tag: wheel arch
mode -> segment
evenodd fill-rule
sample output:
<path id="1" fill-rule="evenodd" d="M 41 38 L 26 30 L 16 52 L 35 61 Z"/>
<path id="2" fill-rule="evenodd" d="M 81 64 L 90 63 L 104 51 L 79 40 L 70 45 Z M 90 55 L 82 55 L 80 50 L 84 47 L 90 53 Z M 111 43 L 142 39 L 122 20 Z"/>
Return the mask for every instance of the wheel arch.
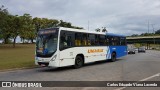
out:
<path id="1" fill-rule="evenodd" d="M 85 62 L 85 58 L 83 54 L 81 53 L 79 54 L 77 54 L 76 57 L 78 56 L 82 57 L 83 61 L 84 62 Z"/>
<path id="2" fill-rule="evenodd" d="M 117 57 L 116 51 L 113 51 L 111 54 L 111 59 L 110 60 L 111 62 L 115 62 Z"/>
<path id="3" fill-rule="evenodd" d="M 114 50 L 111 54 L 111 56 L 114 52 L 116 54 L 116 58 L 117 56 L 116 50 L 115 52 Z"/>

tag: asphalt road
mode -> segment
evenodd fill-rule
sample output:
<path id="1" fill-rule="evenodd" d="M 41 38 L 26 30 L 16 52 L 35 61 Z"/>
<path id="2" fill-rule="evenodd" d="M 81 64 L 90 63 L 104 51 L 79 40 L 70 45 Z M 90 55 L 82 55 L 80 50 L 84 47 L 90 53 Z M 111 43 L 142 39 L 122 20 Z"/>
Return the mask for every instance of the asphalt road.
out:
<path id="1" fill-rule="evenodd" d="M 79 69 L 72 69 L 72 67 L 65 67 L 56 69 L 50 68 L 40 68 L 30 69 L 18 70 L 12 71 L 0 72 L 0 81 L 138 81 L 142 80 L 149 81 L 160 81 L 160 76 L 155 76 L 154 78 L 154 75 L 160 74 L 160 51 L 155 51 L 149 50 L 145 52 L 147 53 L 137 53 L 134 55 L 128 55 L 119 59 L 115 62 L 110 62 L 106 61 L 93 63 L 87 64 L 83 67 Z M 65 87 L 53 87 L 51 88 L 0 88 L 0 90 L 19 90 L 23 89 L 28 90 L 32 90 L 37 89 L 42 90 L 46 89 L 53 90 L 99 90 L 110 90 L 114 89 L 121 90 L 160 90 L 160 88 L 151 87 L 153 88 L 139 87 L 130 88 L 128 87 L 106 87 L 102 88 L 98 87 L 80 87 L 76 88 L 72 87 L 67 88 Z"/>

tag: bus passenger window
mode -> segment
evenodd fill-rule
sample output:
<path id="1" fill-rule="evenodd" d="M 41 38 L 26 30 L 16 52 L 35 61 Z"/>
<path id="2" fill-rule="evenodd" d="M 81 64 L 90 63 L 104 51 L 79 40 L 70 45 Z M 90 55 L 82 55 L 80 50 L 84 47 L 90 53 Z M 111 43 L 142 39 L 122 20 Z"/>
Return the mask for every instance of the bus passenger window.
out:
<path id="1" fill-rule="evenodd" d="M 87 45 L 87 34 L 83 34 L 82 41 L 82 45 L 85 46 Z"/>
<path id="2" fill-rule="evenodd" d="M 111 39 L 114 39 L 110 36 L 107 36 L 109 44 L 110 45 L 114 45 L 113 40 Z"/>
<path id="3" fill-rule="evenodd" d="M 88 45 L 90 46 L 91 45 L 91 41 L 89 39 L 88 41 Z"/>
<path id="4" fill-rule="evenodd" d="M 109 42 L 109 38 L 108 40 L 107 36 L 105 36 L 104 45 L 107 45 L 108 47 Z"/>
<path id="5" fill-rule="evenodd" d="M 95 45 L 99 45 L 99 35 L 96 35 L 95 38 Z"/>
<path id="6" fill-rule="evenodd" d="M 119 45 L 126 45 L 126 39 L 124 37 L 120 38 L 120 40 L 121 44 Z"/>
<path id="7" fill-rule="evenodd" d="M 75 40 L 75 46 L 78 46 L 78 42 L 79 41 Z"/>
<path id="8" fill-rule="evenodd" d="M 99 38 L 99 43 L 101 46 L 105 45 L 105 35 L 101 35 Z"/>
<path id="9" fill-rule="evenodd" d="M 72 43 L 71 36 L 67 36 L 67 44 L 70 48 L 72 45 Z"/>
<path id="10" fill-rule="evenodd" d="M 82 44 L 82 39 L 81 41 L 82 37 L 82 34 L 80 33 L 75 33 L 75 46 L 81 46 Z"/>
<path id="11" fill-rule="evenodd" d="M 88 45 L 90 45 L 94 46 L 95 44 L 95 35 L 93 34 L 89 34 Z"/>
<path id="12" fill-rule="evenodd" d="M 60 34 L 60 46 L 59 44 L 60 50 L 61 50 L 69 48 L 74 46 L 74 33 L 69 31 L 64 31 L 62 30 Z M 76 43 L 76 42 L 75 41 L 75 43 Z"/>
<path id="13" fill-rule="evenodd" d="M 60 38 L 60 47 L 62 48 L 67 47 L 67 38 L 65 33 L 63 33 Z"/>

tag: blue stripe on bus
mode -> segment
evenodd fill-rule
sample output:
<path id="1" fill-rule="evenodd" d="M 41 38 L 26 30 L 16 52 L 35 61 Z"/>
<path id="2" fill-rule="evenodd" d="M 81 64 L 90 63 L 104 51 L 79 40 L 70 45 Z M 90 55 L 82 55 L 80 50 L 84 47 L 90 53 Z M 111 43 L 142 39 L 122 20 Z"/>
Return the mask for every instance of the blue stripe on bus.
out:
<path id="1" fill-rule="evenodd" d="M 127 46 L 109 46 L 107 53 L 107 54 L 106 58 L 109 59 L 111 59 L 111 54 L 114 52 L 116 52 L 116 57 L 119 58 L 123 56 L 127 55 Z"/>

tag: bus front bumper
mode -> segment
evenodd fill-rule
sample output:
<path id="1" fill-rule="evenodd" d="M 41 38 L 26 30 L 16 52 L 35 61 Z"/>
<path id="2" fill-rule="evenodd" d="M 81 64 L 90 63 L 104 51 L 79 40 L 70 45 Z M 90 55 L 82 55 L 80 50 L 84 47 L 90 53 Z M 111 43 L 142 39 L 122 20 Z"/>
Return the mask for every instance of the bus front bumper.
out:
<path id="1" fill-rule="evenodd" d="M 55 67 L 55 68 L 59 67 L 59 62 L 58 64 L 57 60 L 51 61 L 50 58 L 37 58 L 35 62 L 36 65 L 39 65 L 43 67 Z"/>

